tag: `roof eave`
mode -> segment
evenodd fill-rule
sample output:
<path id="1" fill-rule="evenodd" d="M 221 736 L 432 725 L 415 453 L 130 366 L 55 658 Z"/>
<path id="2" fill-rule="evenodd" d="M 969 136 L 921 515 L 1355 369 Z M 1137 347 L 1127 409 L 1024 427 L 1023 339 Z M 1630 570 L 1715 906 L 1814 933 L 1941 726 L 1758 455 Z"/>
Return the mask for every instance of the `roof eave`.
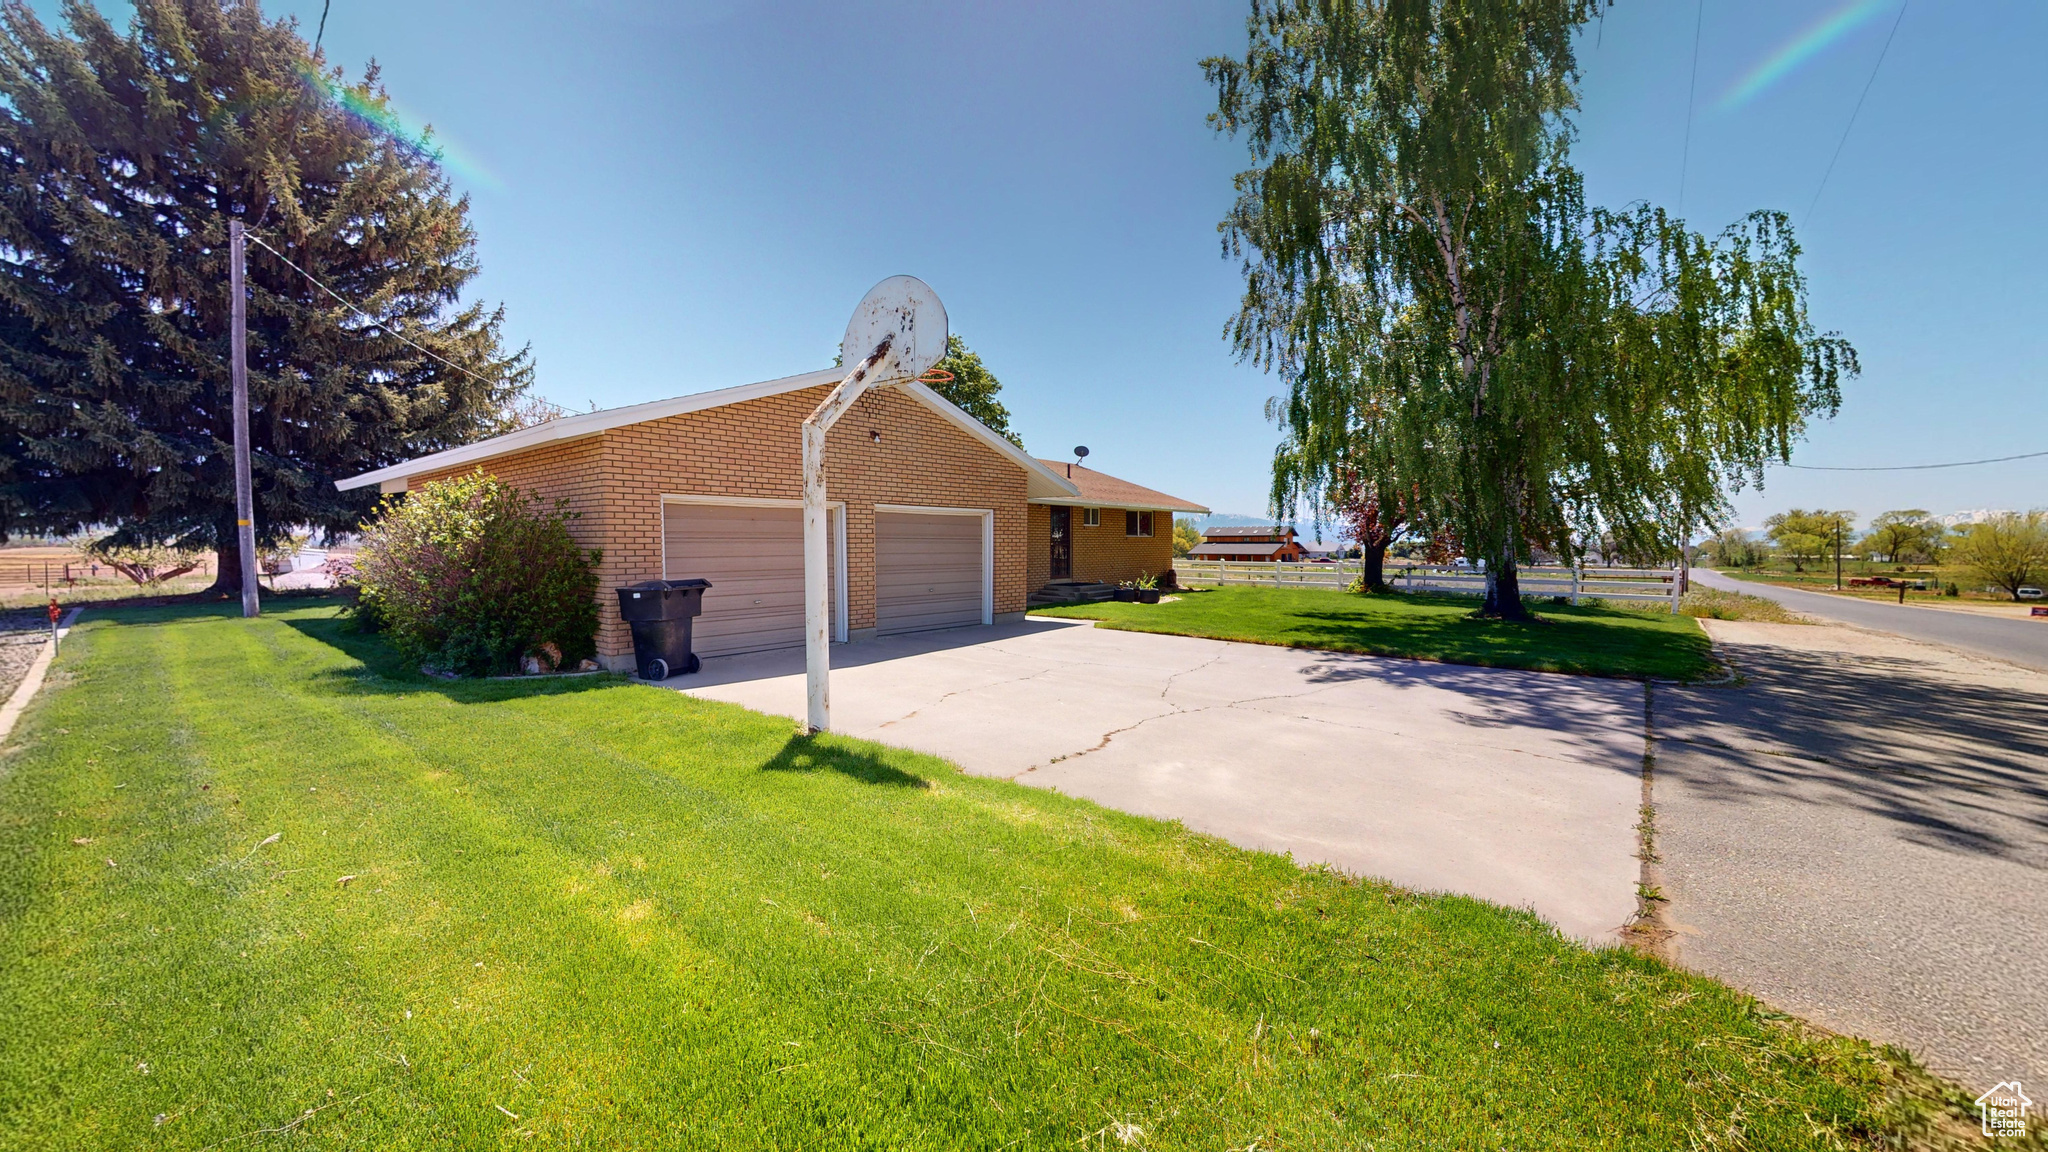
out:
<path id="1" fill-rule="evenodd" d="M 336 481 L 336 488 L 345 491 L 400 482 L 416 476 L 443 471 L 556 442 L 579 439 L 624 426 L 730 405 L 839 381 L 841 370 L 833 368 L 767 381 L 562 418 Z M 1025 470 L 1028 498 L 1058 498 L 1078 495 L 1078 488 L 929 388 L 912 380 L 897 385 L 923 404 Z"/>
<path id="2" fill-rule="evenodd" d="M 1189 503 L 1151 503 L 1140 501 L 1121 501 L 1062 496 L 1032 497 L 1028 503 L 1041 504 L 1053 504 L 1089 508 L 1145 510 L 1207 515 L 1210 509 Z"/>
<path id="3" fill-rule="evenodd" d="M 1021 449 L 925 385 L 914 380 L 902 381 L 898 386 L 937 413 L 1024 469 L 1027 474 L 1027 500 L 1052 499 L 1077 496 L 1079 489 Z"/>
<path id="4" fill-rule="evenodd" d="M 495 437 L 435 453 L 335 482 L 337 489 L 347 491 L 475 463 L 554 442 L 579 439 L 619 427 L 734 404 L 837 381 L 840 377 L 839 369 L 826 369 L 777 379 L 556 419 Z"/>

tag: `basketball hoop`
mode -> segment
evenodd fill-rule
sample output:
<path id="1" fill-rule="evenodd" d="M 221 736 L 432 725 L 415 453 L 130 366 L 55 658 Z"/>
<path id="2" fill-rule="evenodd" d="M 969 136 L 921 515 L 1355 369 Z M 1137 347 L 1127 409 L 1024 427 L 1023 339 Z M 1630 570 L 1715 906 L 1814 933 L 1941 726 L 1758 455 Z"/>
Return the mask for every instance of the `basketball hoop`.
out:
<path id="1" fill-rule="evenodd" d="M 840 343 L 847 368 L 863 363 L 888 337 L 889 347 L 867 373 L 867 383 L 884 384 L 917 379 L 946 355 L 949 329 L 945 309 L 931 288 L 913 276 L 893 276 L 876 285 L 859 303 Z"/>
<path id="2" fill-rule="evenodd" d="M 945 309 L 933 289 L 913 276 L 892 276 L 873 287 L 857 306 L 840 345 L 847 374 L 802 424 L 803 512 L 803 589 L 805 609 L 806 733 L 829 730 L 829 598 L 825 456 L 827 432 L 869 390 L 914 382 L 941 383 L 954 379 L 952 374 L 934 366 L 947 352 L 949 329 Z"/>

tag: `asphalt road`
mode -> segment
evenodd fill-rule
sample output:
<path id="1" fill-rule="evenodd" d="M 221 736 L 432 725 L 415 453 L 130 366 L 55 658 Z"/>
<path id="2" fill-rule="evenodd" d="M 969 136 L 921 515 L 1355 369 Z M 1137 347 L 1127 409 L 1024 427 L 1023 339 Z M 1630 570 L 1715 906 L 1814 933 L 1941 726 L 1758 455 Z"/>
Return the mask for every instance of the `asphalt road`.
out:
<path id="1" fill-rule="evenodd" d="M 1773 600 L 1802 613 L 1859 627 L 1881 630 L 1919 641 L 1939 644 L 2048 672 L 2048 619 L 2007 618 L 1876 601 L 1777 587 L 1758 581 L 1741 580 L 1708 570 L 1694 569 L 1692 578 L 1707 587 L 1741 592 Z"/>
<path id="2" fill-rule="evenodd" d="M 2048 806 L 2048 677 L 2007 663 L 1871 631 L 1835 627 L 1708 621 L 1718 646 L 1744 675 L 1740 685 L 1654 687 L 1656 829 L 1676 936 L 1669 945 L 1678 963 L 1715 975 L 1824 1026 L 1907 1047 L 1931 1067 L 1978 1091 L 2005 1079 L 2048 1082 Z M 1906 610 L 1893 614 L 1911 620 L 1944 613 Z"/>

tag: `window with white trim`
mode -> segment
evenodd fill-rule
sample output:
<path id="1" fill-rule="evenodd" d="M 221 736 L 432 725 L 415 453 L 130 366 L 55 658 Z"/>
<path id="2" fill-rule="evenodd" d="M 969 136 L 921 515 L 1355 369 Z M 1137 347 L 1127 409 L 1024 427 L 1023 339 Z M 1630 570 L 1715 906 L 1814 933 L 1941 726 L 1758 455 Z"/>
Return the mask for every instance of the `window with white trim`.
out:
<path id="1" fill-rule="evenodd" d="M 1083 513 L 1083 525 L 1089 527 L 1099 527 L 1101 510 L 1097 508 L 1084 508 Z"/>
<path id="2" fill-rule="evenodd" d="M 1153 535 L 1153 513 L 1149 511 L 1126 510 L 1125 515 L 1125 534 L 1131 537 L 1149 537 Z"/>

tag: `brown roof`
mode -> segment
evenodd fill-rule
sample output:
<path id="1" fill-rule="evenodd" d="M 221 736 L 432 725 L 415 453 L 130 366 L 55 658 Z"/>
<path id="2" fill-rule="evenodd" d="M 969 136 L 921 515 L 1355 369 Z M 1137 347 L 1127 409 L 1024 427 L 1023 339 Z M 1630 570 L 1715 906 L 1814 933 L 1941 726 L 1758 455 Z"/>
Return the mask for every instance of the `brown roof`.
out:
<path id="1" fill-rule="evenodd" d="M 1163 510 L 1208 514 L 1208 508 L 1106 474 L 1081 465 L 1041 458 L 1040 462 L 1058 475 L 1067 479 L 1079 489 L 1079 499 L 1072 501 L 1055 498 L 1043 501 L 1053 503 L 1073 503 L 1106 507 Z"/>
<path id="2" fill-rule="evenodd" d="M 1284 537 L 1290 539 L 1296 535 L 1292 528 L 1269 526 L 1221 526 L 1207 528 L 1204 533 L 1205 537 L 1243 537 L 1264 538 L 1268 537 L 1278 540 Z"/>

